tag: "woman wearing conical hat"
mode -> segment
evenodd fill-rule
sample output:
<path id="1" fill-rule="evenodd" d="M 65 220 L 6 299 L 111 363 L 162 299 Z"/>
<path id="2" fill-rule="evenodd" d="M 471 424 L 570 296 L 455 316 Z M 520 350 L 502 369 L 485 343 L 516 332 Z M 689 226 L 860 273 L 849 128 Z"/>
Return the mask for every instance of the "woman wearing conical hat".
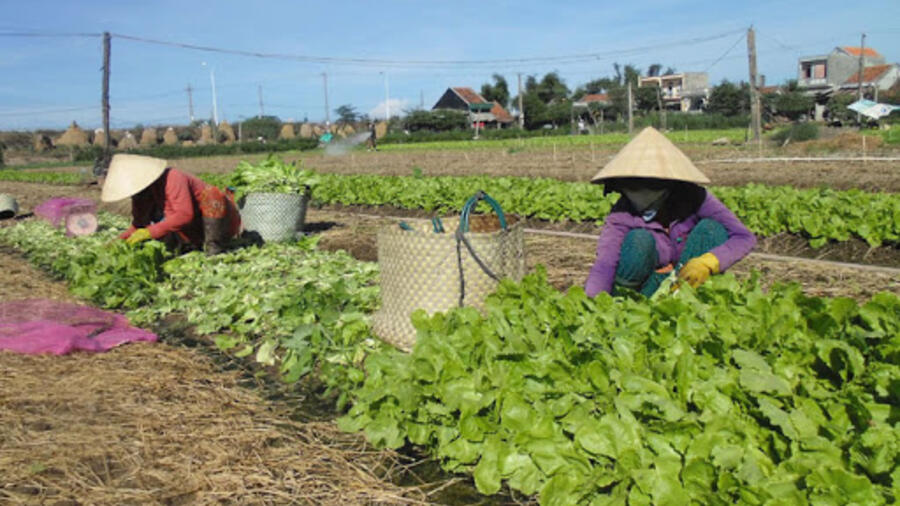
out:
<path id="1" fill-rule="evenodd" d="M 208 254 L 216 254 L 222 251 L 225 242 L 240 232 L 241 220 L 232 196 L 192 175 L 170 167 L 165 160 L 146 156 L 118 154 L 113 157 L 101 194 L 101 201 L 110 202 L 132 197 L 132 225 L 119 236 L 131 245 L 151 239 L 162 240 L 170 245 L 176 245 L 189 249 L 203 248 Z"/>
<path id="2" fill-rule="evenodd" d="M 591 181 L 604 184 L 606 192 L 614 191 L 622 194 L 605 220 L 598 242 L 596 259 L 586 282 L 585 291 L 590 297 L 602 292 L 612 293 L 616 287 L 628 288 L 650 296 L 656 291 L 662 281 L 675 269 L 680 279 L 695 287 L 704 282 L 712 275 L 723 271 L 748 254 L 756 243 L 755 237 L 731 211 L 701 185 L 710 182 L 679 149 L 655 129 L 647 127 L 626 146 Z"/>

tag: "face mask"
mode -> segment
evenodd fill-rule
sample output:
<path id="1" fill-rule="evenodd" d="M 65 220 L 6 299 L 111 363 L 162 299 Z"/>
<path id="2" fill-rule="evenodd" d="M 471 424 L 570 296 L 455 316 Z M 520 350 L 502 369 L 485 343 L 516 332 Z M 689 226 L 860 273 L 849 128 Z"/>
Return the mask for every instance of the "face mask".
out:
<path id="1" fill-rule="evenodd" d="M 623 190 L 623 194 L 629 199 L 636 211 L 643 213 L 651 207 L 657 209 L 669 192 L 668 189 L 653 190 L 649 189 L 638 189 L 636 190 Z"/>

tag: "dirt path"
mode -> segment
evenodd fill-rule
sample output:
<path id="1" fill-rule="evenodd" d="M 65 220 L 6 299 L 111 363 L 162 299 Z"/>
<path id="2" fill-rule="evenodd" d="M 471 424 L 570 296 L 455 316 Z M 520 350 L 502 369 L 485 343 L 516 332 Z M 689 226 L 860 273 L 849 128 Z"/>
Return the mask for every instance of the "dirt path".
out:
<path id="1" fill-rule="evenodd" d="M 124 345 L 107 353 L 61 356 L 26 356 L 0 351 L 0 501 L 4 504 L 262 504 L 285 503 L 320 504 L 425 504 L 427 497 L 419 488 L 394 485 L 389 477 L 403 469 L 399 455 L 369 449 L 361 435 L 340 433 L 332 422 L 298 423 L 288 419 L 292 406 L 262 398 L 240 372 L 224 370 L 202 351 L 165 343 Z M 0 269 L 0 302 L 34 297 L 79 302 L 66 292 L 65 284 L 53 280 L 14 253 L 3 250 L 4 269 Z"/>

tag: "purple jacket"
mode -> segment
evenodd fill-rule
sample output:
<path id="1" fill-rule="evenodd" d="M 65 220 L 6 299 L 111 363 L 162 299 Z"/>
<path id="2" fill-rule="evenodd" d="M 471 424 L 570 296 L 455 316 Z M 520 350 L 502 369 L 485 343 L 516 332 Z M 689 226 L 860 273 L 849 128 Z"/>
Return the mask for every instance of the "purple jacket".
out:
<path id="1" fill-rule="evenodd" d="M 709 251 L 719 259 L 720 270 L 724 271 L 749 253 L 756 243 L 756 238 L 730 210 L 708 191 L 705 198 L 697 211 L 682 220 L 671 222 L 668 232 L 660 223 L 654 221 L 646 222 L 639 216 L 633 215 L 626 211 L 613 211 L 607 217 L 602 229 L 598 242 L 596 259 L 585 285 L 586 294 L 592 297 L 602 291 L 611 292 L 620 255 L 621 246 L 627 233 L 633 229 L 642 228 L 651 232 L 655 238 L 659 262 L 657 268 L 677 262 L 690 232 L 701 219 L 710 218 L 722 224 L 728 232 L 729 238 L 724 244 Z"/>

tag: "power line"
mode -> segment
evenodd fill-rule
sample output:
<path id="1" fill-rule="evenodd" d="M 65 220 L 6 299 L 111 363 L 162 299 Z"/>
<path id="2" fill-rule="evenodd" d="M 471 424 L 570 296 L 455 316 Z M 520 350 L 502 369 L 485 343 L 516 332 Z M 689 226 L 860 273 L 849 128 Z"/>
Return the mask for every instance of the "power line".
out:
<path id="1" fill-rule="evenodd" d="M 390 67 L 415 66 L 451 66 L 516 65 L 545 63 L 557 65 L 590 61 L 601 59 L 620 57 L 661 48 L 669 48 L 681 45 L 691 45 L 721 39 L 737 33 L 737 29 L 725 33 L 627 49 L 621 49 L 598 52 L 551 56 L 473 60 L 400 60 L 332 57 L 255 51 L 225 48 L 154 39 L 123 34 L 113 33 L 113 37 L 139 42 L 193 50 L 268 59 L 279 59 L 311 63 Z"/>
<path id="2" fill-rule="evenodd" d="M 717 64 L 729 54 L 747 35 L 742 33 L 742 35 L 736 40 L 734 44 L 727 49 L 722 55 L 711 63 L 703 72 L 707 72 L 713 67 Z"/>
<path id="3" fill-rule="evenodd" d="M 17 32 L 0 32 L 0 37 L 65 37 L 88 38 L 98 38 L 102 37 L 103 33 L 81 32 L 44 32 L 32 31 L 24 32 L 21 31 Z"/>

